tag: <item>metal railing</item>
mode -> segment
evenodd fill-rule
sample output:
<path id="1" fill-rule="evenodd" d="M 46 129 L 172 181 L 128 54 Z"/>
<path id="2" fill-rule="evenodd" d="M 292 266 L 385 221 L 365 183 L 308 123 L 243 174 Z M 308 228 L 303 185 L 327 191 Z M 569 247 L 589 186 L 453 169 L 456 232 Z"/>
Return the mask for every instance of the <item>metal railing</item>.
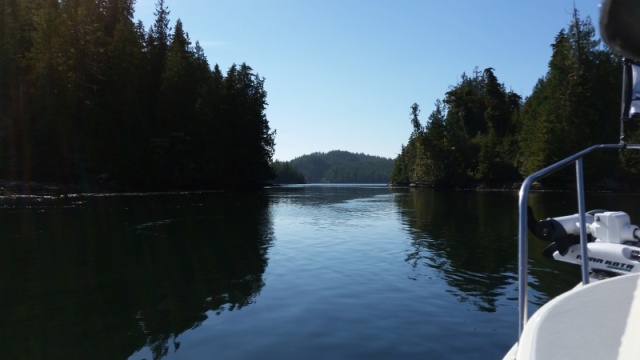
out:
<path id="1" fill-rule="evenodd" d="M 576 166 L 576 175 L 578 199 L 578 213 L 580 217 L 580 242 L 582 255 L 582 263 L 581 267 L 582 279 L 582 284 L 589 284 L 589 278 L 588 255 L 586 236 L 586 215 L 584 195 L 583 161 L 582 160 L 584 156 L 596 150 L 605 149 L 633 149 L 640 150 L 640 144 L 602 144 L 600 145 L 595 145 L 562 160 L 528 176 L 524 181 L 519 192 L 519 269 L 518 282 L 519 302 L 518 306 L 519 312 L 519 328 L 518 337 L 520 337 L 528 319 L 528 238 L 527 219 L 528 197 L 531 187 L 534 182 L 551 174 L 575 162 Z"/>

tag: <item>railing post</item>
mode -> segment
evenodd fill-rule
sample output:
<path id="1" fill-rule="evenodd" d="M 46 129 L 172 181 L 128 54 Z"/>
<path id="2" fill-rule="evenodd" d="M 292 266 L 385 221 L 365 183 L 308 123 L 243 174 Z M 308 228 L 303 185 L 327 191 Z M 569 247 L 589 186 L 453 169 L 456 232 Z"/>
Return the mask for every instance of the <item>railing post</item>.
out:
<path id="1" fill-rule="evenodd" d="M 586 216 L 584 196 L 584 186 L 582 157 L 591 152 L 600 149 L 621 149 L 623 148 L 640 150 L 640 144 L 603 144 L 596 145 L 579 152 L 530 175 L 524 180 L 519 193 L 519 264 L 518 287 L 519 300 L 518 304 L 519 314 L 519 338 L 528 319 L 528 263 L 527 212 L 528 196 L 532 185 L 535 181 L 544 177 L 576 161 L 576 168 L 578 192 L 578 202 L 580 217 L 580 226 L 581 246 L 583 257 L 582 262 L 583 284 L 589 283 L 588 270 L 588 260 L 586 230 Z"/>
<path id="2" fill-rule="evenodd" d="M 518 281 L 519 285 L 518 290 L 519 301 L 518 305 L 519 317 L 519 328 L 518 337 L 520 337 L 528 319 L 528 262 L 527 215 L 526 210 L 528 206 L 528 196 L 533 179 L 527 178 L 523 183 L 519 195 L 519 249 L 518 262 L 519 266 L 518 273 Z"/>
<path id="3" fill-rule="evenodd" d="M 579 158 L 576 162 L 576 176 L 578 200 L 578 210 L 580 221 L 580 241 L 582 257 L 582 264 L 581 268 L 582 276 L 582 283 L 585 285 L 589 283 L 589 274 L 588 253 L 586 227 L 586 215 L 585 200 L 584 187 L 583 164 L 583 158 Z"/>

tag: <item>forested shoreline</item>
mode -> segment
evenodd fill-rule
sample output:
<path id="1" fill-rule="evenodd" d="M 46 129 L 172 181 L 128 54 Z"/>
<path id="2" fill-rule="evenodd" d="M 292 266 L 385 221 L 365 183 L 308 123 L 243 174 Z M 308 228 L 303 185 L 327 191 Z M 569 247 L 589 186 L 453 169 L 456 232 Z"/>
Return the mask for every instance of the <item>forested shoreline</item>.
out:
<path id="1" fill-rule="evenodd" d="M 590 18 L 582 19 L 575 10 L 570 25 L 559 32 L 551 45 L 552 53 L 547 73 L 539 79 L 530 96 L 523 100 L 520 95 L 508 89 L 497 79 L 494 68 L 477 69 L 470 75 L 463 74 L 459 83 L 449 88 L 443 99 L 435 101 L 435 108 L 424 125 L 420 122 L 420 108 L 418 104 L 411 105 L 411 120 L 413 131 L 396 160 L 391 179 L 392 184 L 452 188 L 514 188 L 528 175 L 569 155 L 595 144 L 604 143 L 619 143 L 620 100 L 623 61 L 600 43 Z M 599 190 L 638 189 L 633 179 L 640 171 L 640 158 L 631 152 L 611 151 L 585 157 L 585 178 L 589 188 Z M 564 188 L 573 186 L 576 171 L 572 167 L 543 180 L 541 185 L 547 188 Z M 628 143 L 640 140 L 637 123 L 630 121 L 625 124 Z"/>
<path id="2" fill-rule="evenodd" d="M 169 9 L 164 0 L 157 0 L 155 22 L 147 28 L 140 21 L 134 22 L 134 0 L 3 0 L 0 4 L 0 165 L 0 178 L 24 184 L 49 183 L 70 187 L 117 190 L 211 189 L 237 187 L 259 187 L 274 176 L 271 166 L 275 143 L 275 131 L 270 129 L 265 113 L 267 102 L 264 80 L 247 64 L 233 65 L 225 73 L 215 64 L 212 69 L 199 42 L 192 43 L 180 19 L 170 26 Z"/>
<path id="3" fill-rule="evenodd" d="M 334 150 L 327 152 L 317 152 L 300 156 L 290 161 L 291 166 L 303 174 L 307 182 L 312 183 L 388 183 L 390 174 L 394 164 L 394 160 L 386 158 L 359 153 L 353 153 L 341 150 Z"/>
<path id="4" fill-rule="evenodd" d="M 275 178 L 274 170 L 287 176 L 283 182 L 301 182 L 301 175 L 286 162 L 272 162 L 276 137 L 266 117 L 267 96 L 264 80 L 248 64 L 235 64 L 223 72 L 217 64 L 211 67 L 199 42 L 192 43 L 180 18 L 170 27 L 170 11 L 164 0 L 157 0 L 154 23 L 147 27 L 140 21 L 134 21 L 134 0 L 7 0 L 0 2 L 0 180 L 0 187 L 9 192 L 28 192 L 35 188 L 62 191 L 144 191 L 258 188 Z M 389 182 L 393 184 L 453 188 L 512 188 L 527 175 L 595 143 L 618 143 L 622 61 L 599 42 L 590 18 L 581 19 L 576 10 L 567 29 L 561 29 L 551 45 L 553 51 L 548 69 L 526 99 L 505 87 L 492 67 L 463 74 L 458 84 L 450 87 L 423 124 L 418 103 L 411 105 L 412 133 L 395 161 Z M 585 158 L 586 180 L 592 188 L 629 189 L 640 170 L 640 158 L 630 152 L 611 152 Z M 347 175 L 338 172 L 329 178 L 305 179 L 310 182 L 356 182 L 364 173 L 381 178 L 368 166 Z M 543 180 L 546 187 L 565 186 L 574 178 L 571 169 Z M 638 124 L 630 121 L 626 124 L 627 142 L 640 141 Z"/>

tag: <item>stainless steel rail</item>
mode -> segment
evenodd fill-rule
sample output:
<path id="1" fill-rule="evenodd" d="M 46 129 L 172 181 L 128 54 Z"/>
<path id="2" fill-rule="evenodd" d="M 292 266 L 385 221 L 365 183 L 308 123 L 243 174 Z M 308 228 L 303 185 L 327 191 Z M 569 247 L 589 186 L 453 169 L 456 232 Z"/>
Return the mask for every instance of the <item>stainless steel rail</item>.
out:
<path id="1" fill-rule="evenodd" d="M 582 255 L 582 280 L 583 284 L 588 284 L 589 280 L 589 275 L 586 234 L 586 215 L 584 195 L 583 163 L 582 160 L 584 156 L 596 150 L 605 149 L 633 149 L 640 150 L 640 144 L 602 144 L 600 145 L 595 145 L 562 160 L 528 176 L 524 181 L 519 192 L 519 254 L 518 258 L 519 264 L 518 288 L 519 296 L 519 329 L 518 336 L 520 337 L 528 319 L 528 242 L 527 217 L 528 197 L 531 187 L 534 182 L 551 174 L 575 162 L 576 166 L 576 175 L 578 198 L 578 210 L 580 217 L 580 239 Z"/>

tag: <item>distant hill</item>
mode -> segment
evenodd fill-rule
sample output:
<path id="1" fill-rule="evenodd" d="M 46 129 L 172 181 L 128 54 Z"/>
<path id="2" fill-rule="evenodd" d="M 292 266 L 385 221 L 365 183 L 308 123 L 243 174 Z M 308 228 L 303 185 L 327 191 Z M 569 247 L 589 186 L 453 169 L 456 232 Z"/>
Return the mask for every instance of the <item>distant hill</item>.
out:
<path id="1" fill-rule="evenodd" d="M 345 151 L 336 150 L 325 153 L 319 152 L 301 156 L 290 161 L 291 165 L 304 175 L 308 183 L 388 183 L 394 164 L 394 160 L 386 158 L 359 153 L 353 153 Z"/>

